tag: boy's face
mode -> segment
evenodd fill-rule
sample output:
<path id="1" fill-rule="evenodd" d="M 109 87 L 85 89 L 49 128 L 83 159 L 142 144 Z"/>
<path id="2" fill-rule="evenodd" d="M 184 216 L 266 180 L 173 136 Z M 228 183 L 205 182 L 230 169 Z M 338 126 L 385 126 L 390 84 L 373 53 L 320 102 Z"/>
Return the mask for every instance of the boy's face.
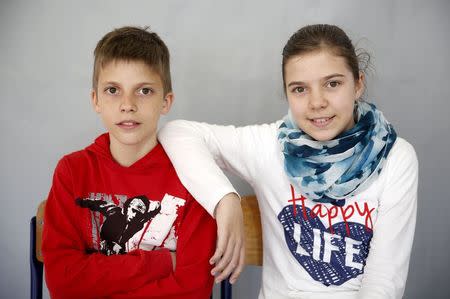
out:
<path id="1" fill-rule="evenodd" d="M 171 93 L 164 95 L 162 82 L 160 77 L 157 73 L 152 71 L 144 62 L 138 61 L 130 61 L 116 60 L 105 65 L 99 72 L 97 89 L 92 91 L 92 103 L 95 110 L 100 116 L 110 135 L 111 149 L 119 150 L 132 147 L 138 152 L 151 150 L 157 143 L 157 126 L 160 115 L 168 113 L 170 109 L 173 99 L 173 94 Z"/>

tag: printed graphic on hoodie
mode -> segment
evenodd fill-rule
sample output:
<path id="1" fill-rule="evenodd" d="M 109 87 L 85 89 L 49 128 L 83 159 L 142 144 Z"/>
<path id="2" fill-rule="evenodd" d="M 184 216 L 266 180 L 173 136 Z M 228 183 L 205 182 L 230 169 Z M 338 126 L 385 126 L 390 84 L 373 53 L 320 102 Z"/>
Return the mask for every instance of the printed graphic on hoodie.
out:
<path id="1" fill-rule="evenodd" d="M 128 198 L 123 195 L 114 195 L 115 202 L 112 195 L 101 193 L 91 193 L 89 197 L 84 199 L 80 198 L 76 199 L 76 204 L 91 211 L 93 249 L 101 252 L 106 255 L 117 254 L 122 254 L 137 249 L 152 250 L 156 247 L 162 247 L 175 251 L 177 240 L 176 225 L 175 221 L 178 215 L 178 208 L 185 205 L 186 200 L 166 194 L 161 201 L 149 200 L 146 196 L 142 195 Z"/>

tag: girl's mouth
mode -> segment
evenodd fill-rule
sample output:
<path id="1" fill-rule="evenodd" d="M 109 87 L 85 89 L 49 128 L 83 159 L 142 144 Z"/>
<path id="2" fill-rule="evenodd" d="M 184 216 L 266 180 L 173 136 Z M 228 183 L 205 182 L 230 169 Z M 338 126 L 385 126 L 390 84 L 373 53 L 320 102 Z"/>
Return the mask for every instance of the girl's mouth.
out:
<path id="1" fill-rule="evenodd" d="M 310 119 L 311 123 L 315 126 L 319 128 L 323 128 L 327 126 L 331 123 L 334 118 L 334 116 L 330 117 L 326 117 L 316 118 Z"/>

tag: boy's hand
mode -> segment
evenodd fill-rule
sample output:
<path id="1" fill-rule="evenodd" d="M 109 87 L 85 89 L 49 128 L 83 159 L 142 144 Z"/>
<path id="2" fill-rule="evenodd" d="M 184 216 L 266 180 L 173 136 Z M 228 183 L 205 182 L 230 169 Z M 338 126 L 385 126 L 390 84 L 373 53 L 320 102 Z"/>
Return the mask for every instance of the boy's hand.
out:
<path id="1" fill-rule="evenodd" d="M 216 276 L 215 282 L 218 283 L 225 279 L 231 274 L 229 281 L 232 285 L 236 281 L 243 269 L 245 260 L 245 253 L 243 215 L 239 197 L 234 193 L 229 193 L 222 198 L 215 209 L 215 216 L 217 223 L 218 236 L 217 237 L 217 245 L 216 250 L 213 256 L 210 260 L 210 264 L 216 264 L 211 273 Z"/>
<path id="2" fill-rule="evenodd" d="M 175 271 L 176 263 L 176 252 L 174 252 L 170 251 L 170 253 L 172 261 L 173 271 Z"/>

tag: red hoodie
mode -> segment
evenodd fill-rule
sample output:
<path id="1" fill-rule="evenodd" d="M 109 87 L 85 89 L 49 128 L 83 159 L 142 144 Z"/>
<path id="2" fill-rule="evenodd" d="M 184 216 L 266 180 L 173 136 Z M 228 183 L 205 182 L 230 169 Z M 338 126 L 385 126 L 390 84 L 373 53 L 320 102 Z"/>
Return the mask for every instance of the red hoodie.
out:
<path id="1" fill-rule="evenodd" d="M 109 134 L 103 134 L 96 139 L 95 143 L 82 150 L 63 157 L 57 165 L 46 206 L 42 249 L 44 258 L 46 281 L 52 298 L 189 298 L 196 299 L 210 297 L 213 282 L 208 261 L 214 252 L 216 225 L 210 215 L 198 204 L 181 184 L 169 159 L 160 144 L 142 158 L 129 167 L 123 167 L 114 161 L 109 149 Z M 169 250 L 176 250 L 176 268 L 173 273 Z"/>

